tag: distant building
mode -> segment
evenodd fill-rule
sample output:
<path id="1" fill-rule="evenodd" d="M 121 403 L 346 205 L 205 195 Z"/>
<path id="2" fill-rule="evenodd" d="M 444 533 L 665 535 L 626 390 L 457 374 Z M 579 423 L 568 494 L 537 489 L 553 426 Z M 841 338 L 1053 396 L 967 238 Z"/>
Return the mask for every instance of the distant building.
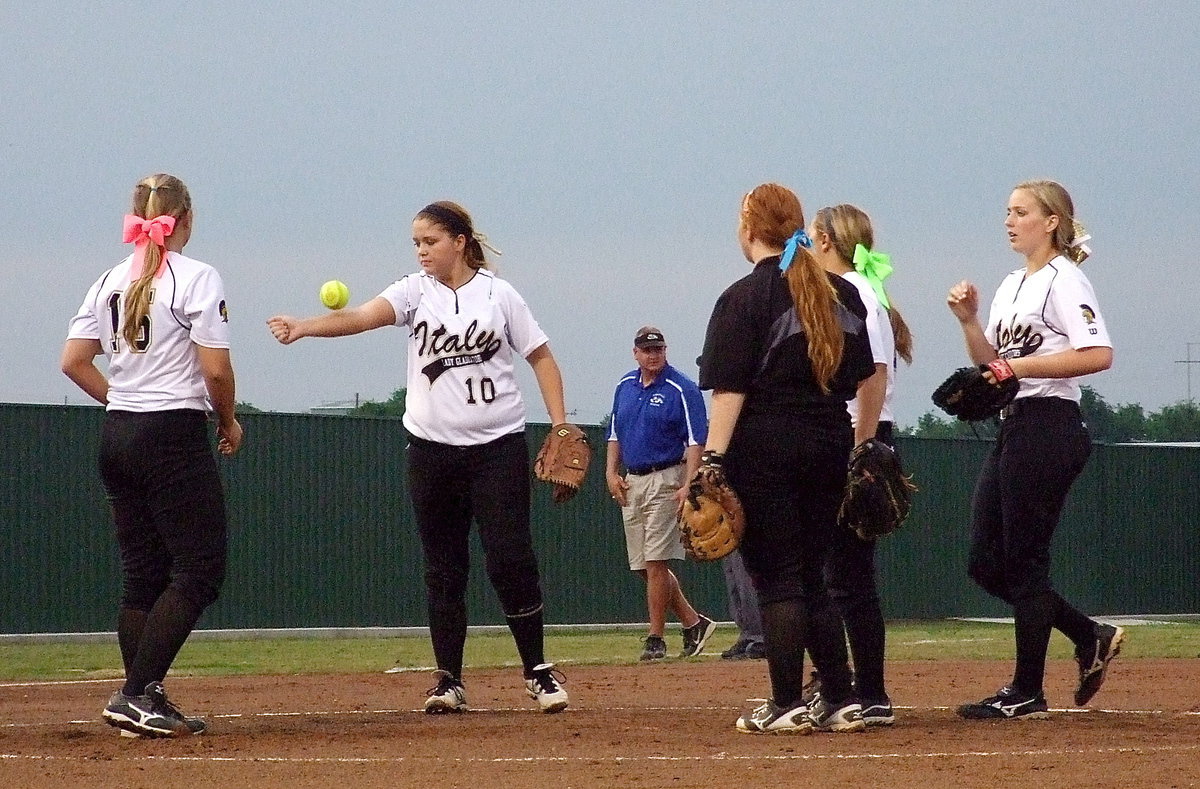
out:
<path id="1" fill-rule="evenodd" d="M 1189 441 L 1171 442 L 1141 441 L 1136 441 L 1132 442 L 1121 442 L 1113 445 L 1118 446 L 1135 446 L 1158 447 L 1193 448 L 1200 448 L 1200 442 Z"/>
<path id="2" fill-rule="evenodd" d="M 336 401 L 324 403 L 309 409 L 309 413 L 315 414 L 334 415 L 346 415 L 358 407 L 359 403 L 358 395 L 352 400 Z"/>

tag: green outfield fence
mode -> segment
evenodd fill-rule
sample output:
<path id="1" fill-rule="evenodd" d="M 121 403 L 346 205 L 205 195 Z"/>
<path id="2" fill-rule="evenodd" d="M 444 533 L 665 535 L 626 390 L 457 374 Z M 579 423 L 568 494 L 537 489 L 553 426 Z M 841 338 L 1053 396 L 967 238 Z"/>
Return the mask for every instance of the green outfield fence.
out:
<path id="1" fill-rule="evenodd" d="M 394 627 L 426 624 L 419 549 L 407 496 L 404 468 L 405 436 L 398 418 L 256 413 L 241 415 L 247 441 L 236 459 L 221 460 L 231 519 L 230 566 L 222 598 L 203 615 L 201 628 Z M 109 516 L 95 464 L 102 410 L 96 407 L 0 404 L 3 468 L 0 493 L 0 634 L 113 631 L 119 576 Z M 1098 445 L 1070 500 L 1056 539 L 1054 575 L 1059 590 L 1089 613 L 1200 613 L 1200 448 L 1135 445 Z M 973 480 L 990 443 L 971 439 L 901 439 L 897 445 L 921 489 L 905 529 L 882 542 L 879 559 L 885 615 L 892 619 L 1006 615 L 1006 610 L 976 589 L 966 577 L 967 511 Z M 645 622 L 644 590 L 627 568 L 620 515 L 605 491 L 602 431 L 585 427 L 597 450 L 584 490 L 565 506 L 552 504 L 547 485 L 534 486 L 533 521 L 550 623 Z M 678 570 L 688 595 L 698 608 L 725 619 L 725 590 L 719 565 L 686 564 Z M 500 624 L 503 620 L 486 578 L 476 542 L 469 597 L 472 624 Z M 530 424 L 527 439 L 533 453 L 549 428 Z"/>

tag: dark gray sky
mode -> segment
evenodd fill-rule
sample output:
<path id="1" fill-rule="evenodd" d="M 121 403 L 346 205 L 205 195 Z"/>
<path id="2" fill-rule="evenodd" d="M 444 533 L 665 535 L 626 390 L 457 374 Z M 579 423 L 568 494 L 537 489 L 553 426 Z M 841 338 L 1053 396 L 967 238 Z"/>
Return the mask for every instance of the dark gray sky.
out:
<path id="1" fill-rule="evenodd" d="M 878 249 L 891 253 L 896 269 L 888 289 L 915 331 L 917 360 L 899 376 L 898 421 L 909 426 L 930 407 L 928 394 L 950 370 L 965 363 L 960 332 L 943 303 L 947 287 L 966 276 L 990 296 L 1005 273 L 1022 263 L 1007 247 L 1002 221 L 1009 190 L 1018 180 L 1049 176 L 1065 183 L 1094 239 L 1087 267 L 1116 346 L 1115 368 L 1090 380 L 1110 403 L 1137 402 L 1152 410 L 1187 397 L 1186 355 L 1200 361 L 1200 318 L 1195 310 L 1199 149 L 1200 10 L 1194 2 L 851 3 L 743 2 L 417 4 L 371 0 L 349 4 L 273 3 L 270 11 L 246 11 L 246 3 L 217 0 L 194 5 L 68 3 L 0 6 L 0 265 L 6 286 L 0 402 L 84 402 L 57 367 L 67 322 L 95 277 L 129 252 L 120 242 L 121 217 L 136 179 L 157 170 L 178 174 L 192 189 L 198 222 L 188 252 L 222 271 L 230 301 L 239 398 L 269 410 L 298 411 L 335 400 L 384 399 L 404 383 L 404 331 L 386 328 L 361 337 L 278 346 L 263 324 L 272 313 L 315 314 L 321 282 L 342 278 L 357 304 L 413 268 L 410 219 L 428 201 L 451 198 L 464 204 L 503 254 L 498 269 L 523 294 L 551 339 L 577 422 L 602 419 L 619 375 L 631 367 L 632 334 L 640 324 L 657 323 L 667 335 L 670 361 L 692 376 L 711 306 L 722 289 L 748 271 L 733 236 L 741 195 L 759 182 L 777 180 L 799 193 L 809 216 L 828 203 L 853 202 L 873 215 Z M 531 420 L 546 417 L 530 375 L 524 375 Z M 1200 396 L 1200 365 L 1194 365 L 1192 389 Z"/>

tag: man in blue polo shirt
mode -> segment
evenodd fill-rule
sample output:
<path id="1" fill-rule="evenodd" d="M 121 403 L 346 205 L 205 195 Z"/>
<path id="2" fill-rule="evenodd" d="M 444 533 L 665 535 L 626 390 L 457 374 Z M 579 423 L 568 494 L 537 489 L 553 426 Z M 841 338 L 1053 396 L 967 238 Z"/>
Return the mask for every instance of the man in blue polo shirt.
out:
<path id="1" fill-rule="evenodd" d="M 621 506 L 630 568 L 645 580 L 650 625 L 641 660 L 665 658 L 664 628 L 668 609 L 674 613 L 683 628 L 683 657 L 699 654 L 717 626 L 712 620 L 696 611 L 688 601 L 667 561 L 684 559 L 676 515 L 687 492 L 687 485 L 696 470 L 707 435 L 707 419 L 703 398 L 696 384 L 666 362 L 666 342 L 657 327 L 643 326 L 635 335 L 633 355 L 639 367 L 623 376 L 615 390 L 606 455 L 606 480 L 611 497 Z"/>

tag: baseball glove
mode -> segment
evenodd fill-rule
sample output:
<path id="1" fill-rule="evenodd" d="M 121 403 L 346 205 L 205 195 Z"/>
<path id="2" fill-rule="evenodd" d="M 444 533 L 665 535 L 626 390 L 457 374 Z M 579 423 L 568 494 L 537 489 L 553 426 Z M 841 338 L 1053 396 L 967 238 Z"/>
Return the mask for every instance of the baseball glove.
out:
<path id="1" fill-rule="evenodd" d="M 722 558 L 737 548 L 745 529 L 745 516 L 740 501 L 719 466 L 702 465 L 691 481 L 680 515 L 681 542 L 688 557 L 697 561 L 710 561 Z"/>
<path id="2" fill-rule="evenodd" d="M 855 532 L 860 539 L 869 541 L 896 531 L 907 517 L 911 508 L 911 494 L 917 490 L 910 477 L 904 475 L 899 457 L 893 449 L 878 439 L 869 439 L 855 447 L 850 457 L 846 488 L 838 515 L 838 524 Z"/>
<path id="3" fill-rule="evenodd" d="M 948 414 L 964 421 L 975 421 L 997 416 L 1003 408 L 1015 398 L 1020 386 L 1007 361 L 997 358 L 990 363 L 973 367 L 960 368 L 950 375 L 935 391 L 932 396 L 933 402 Z M 983 374 L 990 371 L 995 379 L 995 383 L 990 382 Z"/>
<path id="4" fill-rule="evenodd" d="M 566 502 L 577 493 L 586 475 L 591 457 L 591 449 L 585 433 L 574 424 L 564 423 L 552 427 L 537 454 L 534 465 L 534 474 L 540 480 L 554 485 L 552 496 L 556 503 Z"/>

